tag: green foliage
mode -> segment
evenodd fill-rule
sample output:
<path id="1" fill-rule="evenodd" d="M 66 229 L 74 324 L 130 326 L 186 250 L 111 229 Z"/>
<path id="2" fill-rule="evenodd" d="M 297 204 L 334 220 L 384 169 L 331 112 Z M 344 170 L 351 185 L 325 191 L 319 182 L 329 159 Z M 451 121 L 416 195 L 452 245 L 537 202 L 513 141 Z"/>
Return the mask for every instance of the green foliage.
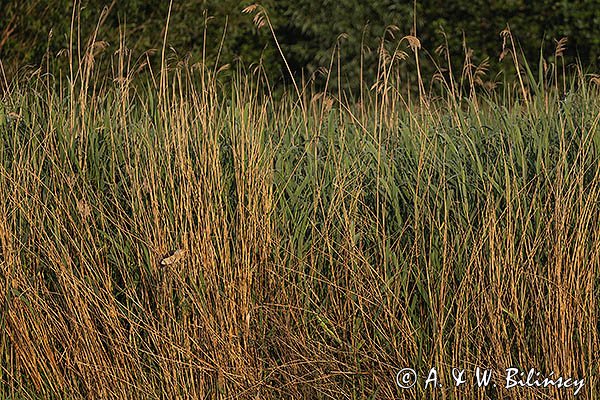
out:
<path id="1" fill-rule="evenodd" d="M 565 1 L 547 0 L 532 2 L 521 0 L 502 1 L 460 0 L 450 2 L 439 0 L 408 1 L 376 0 L 367 2 L 354 0 L 265 0 L 260 3 L 267 11 L 275 34 L 295 76 L 310 76 L 323 67 L 328 68 L 334 60 L 334 71 L 339 60 L 345 72 L 340 81 L 344 87 L 355 89 L 362 76 L 368 83 L 374 80 L 378 66 L 378 49 L 387 27 L 395 26 L 394 35 L 384 35 L 392 50 L 403 36 L 412 34 L 416 23 L 417 35 L 426 51 L 431 52 L 446 41 L 441 33 L 445 32 L 452 59 L 460 62 L 464 56 L 463 42 L 474 51 L 472 55 L 475 64 L 489 58 L 492 62 L 492 72 L 500 71 L 497 62 L 502 49 L 502 40 L 498 34 L 509 24 L 527 59 L 538 59 L 541 45 L 545 55 L 552 55 L 556 40 L 568 35 L 567 56 L 580 58 L 584 65 L 596 65 L 600 56 L 600 38 L 592 28 L 600 24 L 600 7 L 598 1 Z M 54 55 L 69 46 L 73 6 L 77 11 L 74 25 L 84 46 L 96 26 L 105 5 L 109 11 L 108 16 L 102 25 L 98 38 L 107 41 L 114 52 L 118 48 L 121 32 L 125 33 L 127 46 L 133 50 L 134 60 L 149 49 L 161 50 L 170 1 L 158 0 L 96 1 L 82 0 L 74 5 L 70 0 L 35 1 L 29 2 L 5 1 L 0 12 L 4 16 L 0 29 L 0 58 L 5 66 L 20 66 L 26 63 L 40 64 L 47 49 Z M 282 61 L 268 26 L 258 30 L 250 15 L 240 12 L 253 1 L 217 0 L 173 0 L 168 33 L 168 55 L 197 62 L 206 54 L 206 59 L 223 65 L 239 61 L 246 67 L 259 61 L 274 80 L 285 74 Z M 426 77 L 436 72 L 433 63 L 426 61 L 421 66 Z M 158 50 L 151 59 L 155 64 L 161 58 Z M 331 87 L 337 87 L 337 79 L 331 79 Z M 414 65 L 407 63 L 404 69 L 413 69 Z"/>
<path id="2" fill-rule="evenodd" d="M 106 7 L 98 6 L 96 1 L 84 0 L 73 5 L 69 0 L 52 0 L 45 2 L 24 3 L 10 2 L 3 10 L 8 23 L 0 28 L 6 38 L 4 45 L 0 47 L 0 57 L 6 65 L 19 66 L 28 63 L 39 64 L 48 50 L 51 56 L 58 54 L 61 50 L 69 48 L 72 18 L 74 31 L 73 46 L 78 48 L 78 39 L 83 49 L 92 36 L 104 11 L 108 14 L 100 25 L 97 40 L 106 41 L 114 53 L 118 47 L 123 36 L 126 46 L 133 51 L 132 56 L 134 60 L 148 50 L 152 62 L 159 60 L 165 34 L 165 28 L 169 14 L 169 1 L 157 0 L 142 1 L 136 0 L 102 3 Z M 217 53 L 222 64 L 240 60 L 249 63 L 257 61 L 263 56 L 269 59 L 269 64 L 276 64 L 272 58 L 273 51 L 268 45 L 268 36 L 259 34 L 251 19 L 241 11 L 245 3 L 232 0 L 190 0 L 173 2 L 169 20 L 167 43 L 168 56 L 201 61 L 204 50 L 206 62 L 217 62 Z M 58 64 L 64 66 L 67 62 L 66 57 Z"/>
<path id="3" fill-rule="evenodd" d="M 310 74 L 320 67 L 329 67 L 332 57 L 336 63 L 338 55 L 332 51 L 338 44 L 340 61 L 346 72 L 345 83 L 356 82 L 360 79 L 361 52 L 363 56 L 363 69 L 366 65 L 367 77 L 374 78 L 377 67 L 379 41 L 384 35 L 386 28 L 392 25 L 398 26 L 403 34 L 409 34 L 412 24 L 412 5 L 385 0 L 381 1 L 359 2 L 352 0 L 326 1 L 302 0 L 293 2 L 293 6 L 282 8 L 281 13 L 287 17 L 288 25 L 282 33 L 282 39 L 297 70 L 305 66 Z"/>

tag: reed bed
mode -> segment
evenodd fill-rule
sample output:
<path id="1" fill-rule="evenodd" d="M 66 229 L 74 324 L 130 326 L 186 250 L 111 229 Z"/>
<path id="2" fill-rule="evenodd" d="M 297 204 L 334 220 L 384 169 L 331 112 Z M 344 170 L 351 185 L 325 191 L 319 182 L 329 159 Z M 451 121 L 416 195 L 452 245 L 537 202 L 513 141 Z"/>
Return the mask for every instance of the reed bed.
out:
<path id="1" fill-rule="evenodd" d="M 500 399 L 571 398 L 574 391 L 555 388 L 479 388 L 469 382 L 454 389 L 451 368 L 504 370 L 514 366 L 586 379 L 578 398 L 594 399 L 598 394 L 599 336 L 598 279 L 600 268 L 600 100 L 595 80 L 579 71 L 562 80 L 561 65 L 538 80 L 514 51 L 515 81 L 487 91 L 477 84 L 484 72 L 467 61 L 461 75 L 441 70 L 429 88 L 418 75 L 418 96 L 411 96 L 393 64 L 421 57 L 419 40 L 410 36 L 402 42 L 406 52 L 386 52 L 382 45 L 379 81 L 362 89 L 360 99 L 302 82 L 276 97 L 261 70 L 235 72 L 231 85 L 220 85 L 216 68 L 164 61 L 159 72 L 131 67 L 125 51 L 116 54 L 112 79 L 100 76 L 93 67 L 98 44 L 83 52 L 79 66 L 66 73 L 38 70 L 3 83 L 0 116 L 0 397 L 12 399 L 92 398 L 403 399 Z M 395 374 L 409 366 L 425 377 L 434 366 L 444 387 L 399 389 Z"/>

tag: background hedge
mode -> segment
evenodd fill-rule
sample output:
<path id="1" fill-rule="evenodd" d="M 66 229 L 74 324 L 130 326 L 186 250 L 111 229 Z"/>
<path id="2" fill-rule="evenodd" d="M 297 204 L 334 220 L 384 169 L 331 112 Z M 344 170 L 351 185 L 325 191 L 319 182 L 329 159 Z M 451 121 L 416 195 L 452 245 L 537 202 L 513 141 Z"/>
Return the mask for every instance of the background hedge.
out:
<path id="1" fill-rule="evenodd" d="M 364 58 L 365 78 L 369 79 L 375 76 L 378 44 L 387 26 L 394 25 L 398 27 L 394 40 L 412 33 L 415 11 L 417 34 L 425 50 L 431 53 L 445 40 L 441 32 L 445 32 L 454 61 L 461 64 L 464 58 L 463 37 L 472 51 L 475 64 L 489 57 L 493 71 L 502 47 L 501 30 L 509 24 L 526 57 L 536 65 L 541 49 L 548 55 L 552 54 L 556 39 L 568 36 L 567 56 L 579 58 L 584 66 L 596 65 L 600 55 L 600 1 L 453 0 L 426 0 L 417 2 L 384 0 L 266 0 L 261 3 L 267 11 L 280 44 L 295 74 L 308 76 L 322 66 L 329 67 L 335 44 L 340 43 L 339 57 L 344 72 L 343 81 L 350 87 L 356 86 L 360 72 L 361 46 Z M 2 1 L 0 25 L 0 58 L 8 71 L 25 63 L 40 64 L 47 49 L 53 56 L 68 46 L 73 7 L 78 11 L 75 26 L 79 25 L 82 43 L 94 31 L 104 6 L 110 11 L 101 28 L 99 38 L 108 42 L 113 52 L 118 47 L 120 28 L 125 27 L 127 45 L 135 58 L 147 49 L 161 49 L 169 4 L 167 0 L 83 0 L 75 4 L 69 0 Z M 220 64 L 242 61 L 243 65 L 248 66 L 261 60 L 266 70 L 272 73 L 281 71 L 283 65 L 268 28 L 258 30 L 253 21 L 253 16 L 240 12 L 253 1 L 212 0 L 174 0 L 172 8 L 167 44 L 175 50 L 168 55 L 199 61 L 203 52 L 205 26 L 207 27 L 205 49 L 208 63 L 216 62 L 225 24 L 227 28 L 219 60 Z M 433 65 L 424 63 L 425 72 L 433 72 Z M 157 62 L 160 54 L 154 54 L 152 61 Z M 57 63 L 65 64 L 64 58 Z"/>

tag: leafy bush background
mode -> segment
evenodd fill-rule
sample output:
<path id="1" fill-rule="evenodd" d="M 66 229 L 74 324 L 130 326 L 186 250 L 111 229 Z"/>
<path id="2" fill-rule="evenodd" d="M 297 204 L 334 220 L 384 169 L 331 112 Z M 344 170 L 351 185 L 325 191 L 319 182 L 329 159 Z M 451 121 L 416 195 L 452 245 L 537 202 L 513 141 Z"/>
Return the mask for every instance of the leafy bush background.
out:
<path id="1" fill-rule="evenodd" d="M 427 0 L 414 3 L 409 1 L 376 0 L 367 2 L 355 0 L 266 0 L 260 3 L 267 9 L 277 37 L 292 68 L 298 76 L 313 74 L 320 66 L 328 67 L 336 44 L 342 33 L 348 34 L 341 41 L 339 56 L 344 72 L 343 80 L 350 87 L 356 84 L 360 71 L 361 42 L 364 56 L 365 78 L 369 79 L 375 76 L 378 43 L 388 25 L 397 25 L 396 39 L 412 33 L 414 9 L 417 15 L 417 34 L 425 49 L 431 52 L 444 41 L 441 30 L 446 33 L 450 50 L 458 66 L 463 61 L 463 33 L 469 47 L 474 49 L 473 60 L 476 64 L 488 57 L 496 63 L 503 43 L 498 33 L 509 24 L 528 59 L 538 61 L 541 45 L 546 55 L 551 55 L 555 39 L 569 37 L 567 55 L 579 57 L 584 65 L 596 65 L 600 54 L 600 37 L 594 28 L 600 26 L 600 1 L 541 1 Z M 82 1 L 74 5 L 70 0 L 29 1 L 2 1 L 0 25 L 0 58 L 7 70 L 24 63 L 40 64 L 47 49 L 54 55 L 68 46 L 73 6 L 80 10 L 81 39 L 85 40 L 94 29 L 104 5 L 111 11 L 101 29 L 99 39 L 106 40 L 114 51 L 118 48 L 119 27 L 125 27 L 127 46 L 132 49 L 134 58 L 149 49 L 161 49 L 170 1 L 162 0 Z M 173 4 L 167 44 L 177 52 L 169 55 L 198 61 L 202 58 L 205 15 L 212 17 L 208 22 L 205 52 L 207 61 L 215 63 L 226 20 L 227 28 L 219 61 L 223 64 L 241 60 L 246 67 L 260 61 L 268 72 L 275 73 L 283 68 L 269 29 L 257 29 L 250 16 L 240 11 L 254 1 L 210 0 L 175 0 Z M 425 71 L 433 72 L 433 65 L 425 64 Z M 152 61 L 157 62 L 160 54 L 154 54 Z M 64 56 L 58 63 L 66 64 Z"/>

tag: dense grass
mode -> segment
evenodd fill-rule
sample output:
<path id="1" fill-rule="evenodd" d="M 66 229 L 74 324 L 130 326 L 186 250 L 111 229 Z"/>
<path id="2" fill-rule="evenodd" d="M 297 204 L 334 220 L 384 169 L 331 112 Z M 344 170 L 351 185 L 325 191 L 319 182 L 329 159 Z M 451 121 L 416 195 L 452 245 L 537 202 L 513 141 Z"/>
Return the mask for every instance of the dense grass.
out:
<path id="1" fill-rule="evenodd" d="M 209 70 L 180 66 L 153 78 L 128 76 L 122 59 L 114 80 L 104 80 L 84 65 L 76 77 L 38 75 L 4 84 L 0 115 L 0 265 L 1 277 L 0 396 L 4 398 L 440 398 L 571 398 L 573 390 L 477 388 L 471 383 L 451 389 L 451 367 L 503 369 L 514 366 L 587 379 L 580 398 L 596 398 L 599 349 L 598 278 L 600 267 L 600 101 L 597 88 L 580 73 L 572 79 L 569 95 L 561 100 L 560 78 L 547 85 L 524 71 L 524 82 L 485 94 L 473 87 L 475 77 L 467 72 L 463 88 L 443 74 L 430 93 L 411 100 L 401 94 L 404 85 L 389 72 L 373 89 L 361 92 L 362 104 L 346 100 L 343 93 L 316 93 L 308 86 L 274 101 L 262 75 L 241 74 L 230 90 L 219 86 Z M 394 381 L 397 371 L 412 366 L 424 375 L 437 366 L 445 388 L 400 390 Z"/>

